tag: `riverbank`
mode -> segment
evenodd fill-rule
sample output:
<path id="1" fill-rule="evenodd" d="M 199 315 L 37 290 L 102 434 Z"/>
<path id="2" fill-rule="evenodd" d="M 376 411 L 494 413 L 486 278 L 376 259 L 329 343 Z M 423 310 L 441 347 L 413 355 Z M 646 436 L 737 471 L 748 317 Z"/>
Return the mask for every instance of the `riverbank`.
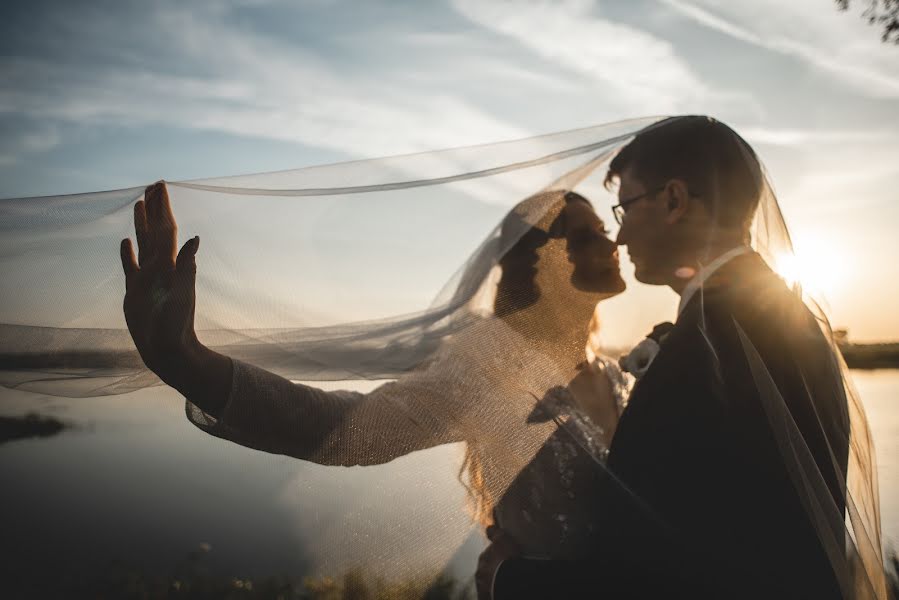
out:
<path id="1" fill-rule="evenodd" d="M 868 344 L 840 343 L 839 348 L 849 368 L 866 370 L 881 369 L 899 369 L 899 343 L 895 342 Z M 629 352 L 631 348 L 609 348 L 602 348 L 602 354 L 609 357 L 620 358 Z"/>
<path id="2" fill-rule="evenodd" d="M 0 416 L 0 444 L 22 439 L 41 437 L 49 437 L 59 433 L 68 427 L 65 423 L 52 417 L 44 416 L 30 413 L 20 417 Z"/>
<path id="3" fill-rule="evenodd" d="M 846 343 L 839 346 L 848 367 L 856 369 L 874 369 L 899 368 L 899 343 L 861 344 Z"/>

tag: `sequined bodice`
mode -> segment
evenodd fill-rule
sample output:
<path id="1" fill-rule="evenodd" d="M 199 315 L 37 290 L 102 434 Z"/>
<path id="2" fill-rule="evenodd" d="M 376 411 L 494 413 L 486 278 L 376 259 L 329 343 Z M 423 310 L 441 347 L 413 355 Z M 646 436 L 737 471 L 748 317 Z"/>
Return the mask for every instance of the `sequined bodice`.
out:
<path id="1" fill-rule="evenodd" d="M 563 388 L 549 391 L 547 408 L 558 427 L 531 461 L 517 476 L 495 507 L 494 515 L 497 525 L 515 540 L 526 555 L 560 559 L 583 556 L 596 541 L 598 516 L 600 510 L 599 495 L 605 471 L 604 467 L 608 449 L 595 425 L 571 403 L 570 395 Z M 609 376 L 620 412 L 624 407 L 628 394 L 627 382 L 615 364 L 604 362 L 603 366 Z"/>

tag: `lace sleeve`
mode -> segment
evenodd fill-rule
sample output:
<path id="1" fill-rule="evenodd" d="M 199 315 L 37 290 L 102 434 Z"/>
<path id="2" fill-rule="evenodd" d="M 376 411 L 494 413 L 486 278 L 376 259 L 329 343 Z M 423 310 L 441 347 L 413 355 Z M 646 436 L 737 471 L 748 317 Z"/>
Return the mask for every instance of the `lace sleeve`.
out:
<path id="1" fill-rule="evenodd" d="M 189 421 L 208 433 L 244 446 L 276 454 L 282 454 L 327 465 L 364 465 L 385 463 L 408 453 L 461 439 L 453 413 L 451 400 L 442 396 L 451 388 L 421 373 L 408 376 L 397 382 L 387 383 L 366 394 L 346 390 L 328 391 L 292 382 L 273 373 L 234 359 L 231 392 L 220 419 L 210 416 L 188 400 L 186 410 Z"/>

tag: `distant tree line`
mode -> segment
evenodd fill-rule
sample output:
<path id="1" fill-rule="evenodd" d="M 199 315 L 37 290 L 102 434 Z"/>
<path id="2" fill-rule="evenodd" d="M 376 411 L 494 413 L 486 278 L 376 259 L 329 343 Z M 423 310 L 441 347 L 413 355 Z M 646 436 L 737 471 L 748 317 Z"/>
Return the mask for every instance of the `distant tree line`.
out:
<path id="1" fill-rule="evenodd" d="M 870 25 L 878 25 L 882 27 L 881 38 L 883 42 L 890 42 L 895 44 L 899 44 L 899 0 L 864 0 L 869 4 L 861 15 L 868 20 Z M 851 0 L 834 0 L 840 10 L 845 11 L 850 7 Z"/>

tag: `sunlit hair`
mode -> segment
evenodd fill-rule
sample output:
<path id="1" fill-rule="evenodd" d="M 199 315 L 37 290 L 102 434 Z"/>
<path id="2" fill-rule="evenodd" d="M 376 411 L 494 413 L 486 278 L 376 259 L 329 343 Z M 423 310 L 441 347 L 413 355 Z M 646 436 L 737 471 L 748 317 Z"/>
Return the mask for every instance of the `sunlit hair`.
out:
<path id="1" fill-rule="evenodd" d="M 575 192 L 561 190 L 546 192 L 532 196 L 518 204 L 507 216 L 502 225 L 501 236 L 513 235 L 516 223 L 520 225 L 522 220 L 535 220 L 534 225 L 516 240 L 499 261 L 500 265 L 508 258 L 534 253 L 552 237 L 561 235 L 557 227 L 562 210 L 569 202 L 583 202 L 592 208 L 592 204 L 584 197 Z M 491 492 L 484 466 L 484 450 L 475 439 L 466 442 L 465 456 L 458 474 L 459 480 L 467 492 L 469 509 L 474 520 L 485 527 L 493 523 L 493 510 L 498 500 Z M 493 313 L 500 318 L 528 307 L 537 299 L 521 292 L 521 287 L 510 282 L 505 270 L 498 284 Z M 598 321 L 591 320 L 590 327 L 598 326 Z M 585 324 L 585 336 L 588 329 Z"/>
<path id="2" fill-rule="evenodd" d="M 484 450 L 473 440 L 468 440 L 463 461 L 458 474 L 458 479 L 467 492 L 467 503 L 468 509 L 474 521 L 485 528 L 493 523 L 493 510 L 497 500 L 491 493 L 485 477 L 483 460 Z"/>
<path id="3" fill-rule="evenodd" d="M 671 179 L 681 179 L 686 183 L 690 194 L 702 201 L 718 226 L 739 231 L 747 235 L 760 198 L 763 180 L 762 170 L 756 154 L 747 142 L 726 124 L 706 116 L 684 116 L 667 119 L 640 132 L 611 160 L 605 180 L 605 186 L 609 189 L 625 170 L 632 169 L 635 177 L 648 188 L 662 186 Z"/>

